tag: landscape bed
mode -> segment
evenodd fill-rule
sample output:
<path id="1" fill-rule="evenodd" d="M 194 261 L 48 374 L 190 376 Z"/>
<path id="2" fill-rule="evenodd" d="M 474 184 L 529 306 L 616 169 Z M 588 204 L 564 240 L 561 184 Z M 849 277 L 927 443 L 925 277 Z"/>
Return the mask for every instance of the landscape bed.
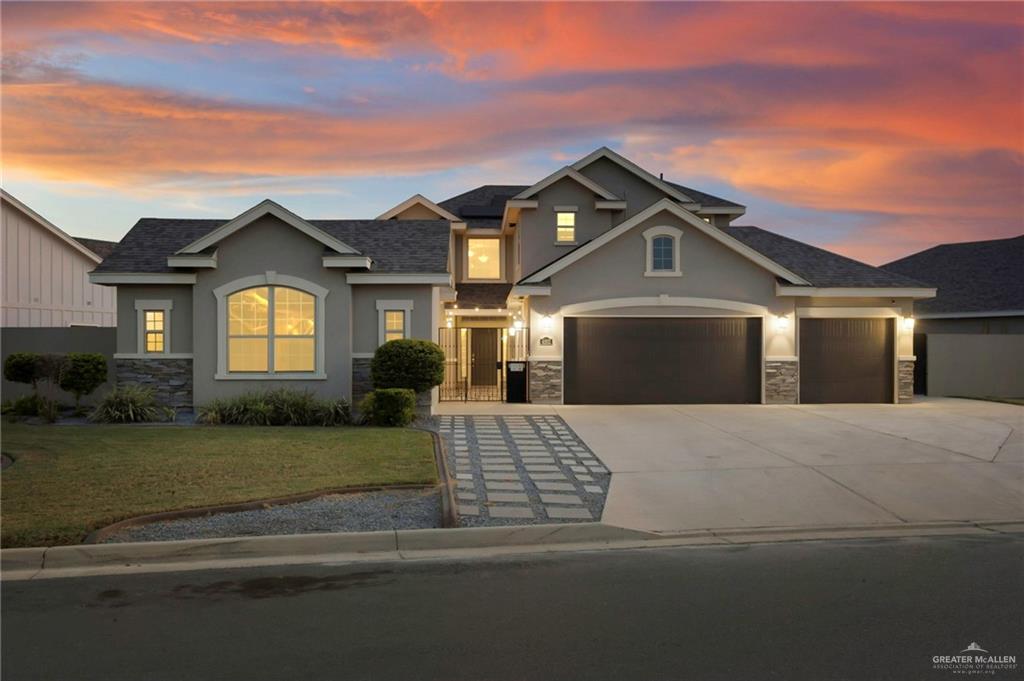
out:
<path id="1" fill-rule="evenodd" d="M 115 522 L 141 515 L 258 500 L 340 488 L 393 485 L 432 485 L 438 482 L 431 434 L 409 429 L 354 427 L 323 428 L 307 427 L 44 426 L 4 424 L 3 452 L 15 461 L 2 472 L 3 517 L 2 542 L 3 548 L 80 543 L 88 533 Z"/>

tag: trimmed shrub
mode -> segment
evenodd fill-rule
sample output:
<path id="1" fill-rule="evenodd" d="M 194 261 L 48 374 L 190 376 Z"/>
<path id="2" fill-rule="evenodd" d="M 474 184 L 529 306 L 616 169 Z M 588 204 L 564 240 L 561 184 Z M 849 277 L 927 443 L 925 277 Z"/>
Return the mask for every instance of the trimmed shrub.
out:
<path id="1" fill-rule="evenodd" d="M 75 398 L 75 409 L 77 414 L 81 412 L 80 401 L 82 396 L 90 394 L 104 383 L 107 377 L 107 360 L 102 354 L 94 353 L 69 353 L 66 357 L 60 372 L 59 384 L 62 389 L 73 394 Z"/>
<path id="2" fill-rule="evenodd" d="M 409 425 L 413 420 L 415 415 L 416 395 L 411 389 L 395 388 L 387 388 L 370 391 L 360 403 L 360 411 L 364 422 L 377 426 L 398 427 Z"/>
<path id="3" fill-rule="evenodd" d="M 200 407 L 197 421 L 208 424 L 266 426 L 335 426 L 351 424 L 351 412 L 346 400 L 317 399 L 311 391 L 298 391 L 282 388 L 273 390 L 248 392 L 233 398 L 216 399 Z"/>
<path id="4" fill-rule="evenodd" d="M 38 416 L 40 409 L 40 404 L 41 398 L 37 395 L 27 395 L 11 400 L 4 401 L 0 411 L 5 415 L 10 415 L 20 417 Z"/>
<path id="5" fill-rule="evenodd" d="M 20 352 L 9 355 L 4 362 L 4 377 L 8 381 L 32 385 L 35 390 L 41 375 L 42 356 L 38 353 Z"/>
<path id="6" fill-rule="evenodd" d="M 443 350 L 436 344 L 430 341 L 413 339 L 401 339 L 388 342 L 378 347 L 371 363 L 371 373 L 374 389 L 400 388 L 412 390 L 417 393 L 423 392 L 441 384 L 444 379 L 445 360 Z"/>
<path id="7" fill-rule="evenodd" d="M 106 423 L 131 423 L 161 421 L 168 421 L 174 419 L 174 410 L 156 403 L 152 389 L 134 385 L 123 385 L 115 388 L 107 393 L 89 416 L 91 421 Z"/>

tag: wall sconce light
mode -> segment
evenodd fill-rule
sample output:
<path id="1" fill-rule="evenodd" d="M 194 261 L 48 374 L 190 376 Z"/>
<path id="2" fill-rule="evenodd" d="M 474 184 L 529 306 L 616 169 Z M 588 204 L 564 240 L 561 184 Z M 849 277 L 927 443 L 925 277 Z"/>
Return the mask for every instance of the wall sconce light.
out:
<path id="1" fill-rule="evenodd" d="M 451 328 L 453 328 L 453 321 L 450 316 L 446 321 L 446 327 L 450 329 Z"/>
<path id="2" fill-rule="evenodd" d="M 542 330 L 547 331 L 552 330 L 554 326 L 554 322 L 553 318 L 549 315 L 544 315 L 541 320 L 541 326 Z"/>
<path id="3" fill-rule="evenodd" d="M 508 331 L 509 337 L 515 337 L 517 333 L 517 330 L 515 326 L 511 326 Z"/>
<path id="4" fill-rule="evenodd" d="M 776 316 L 774 319 L 774 328 L 776 332 L 784 332 L 788 330 L 790 325 L 789 318 L 785 316 Z"/>
<path id="5" fill-rule="evenodd" d="M 913 331 L 915 324 L 915 319 L 912 317 L 904 317 L 902 321 L 903 329 L 908 332 Z"/>
<path id="6" fill-rule="evenodd" d="M 518 319 L 516 319 L 513 324 L 513 328 L 517 330 L 522 329 L 524 325 L 523 321 Z"/>

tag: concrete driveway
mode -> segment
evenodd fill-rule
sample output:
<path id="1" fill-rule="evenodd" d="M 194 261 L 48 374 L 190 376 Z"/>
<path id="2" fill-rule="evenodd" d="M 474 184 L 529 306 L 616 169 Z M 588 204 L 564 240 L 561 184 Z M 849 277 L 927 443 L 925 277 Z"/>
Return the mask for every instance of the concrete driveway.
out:
<path id="1" fill-rule="evenodd" d="M 690 406 L 547 406 L 564 419 L 613 473 L 602 520 L 611 525 L 660 532 L 706 529 L 883 524 L 906 522 L 1024 520 L 1022 488 L 1024 465 L 1024 407 L 968 400 L 928 399 L 912 405 Z"/>

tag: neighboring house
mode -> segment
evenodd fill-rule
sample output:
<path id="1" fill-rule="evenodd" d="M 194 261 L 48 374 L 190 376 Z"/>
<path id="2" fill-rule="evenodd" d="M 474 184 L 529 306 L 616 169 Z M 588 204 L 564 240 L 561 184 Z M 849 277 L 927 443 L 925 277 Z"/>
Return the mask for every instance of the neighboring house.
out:
<path id="1" fill-rule="evenodd" d="M 121 380 L 153 384 L 164 399 L 184 406 L 261 387 L 284 385 L 356 398 L 368 388 L 369 359 L 377 346 L 396 337 L 436 339 L 447 353 L 446 380 L 433 399 L 504 399 L 507 371 L 528 367 L 527 395 L 531 401 L 576 403 L 795 402 L 898 402 L 912 398 L 912 317 L 914 300 L 934 296 L 935 290 L 918 282 L 754 227 L 732 226 L 745 207 L 659 178 L 603 147 L 531 186 L 487 185 L 437 203 L 417 194 L 374 220 L 306 220 L 267 200 L 231 220 L 142 219 L 91 276 L 94 283 L 117 285 L 121 314 L 116 361 Z"/>
<path id="2" fill-rule="evenodd" d="M 918 303 L 914 347 L 917 358 L 915 385 L 917 391 L 925 394 L 979 397 L 1024 397 L 1024 239 L 1024 235 L 1012 238 L 940 245 L 885 265 L 883 269 L 926 282 L 938 287 L 937 297 Z"/>
<path id="3" fill-rule="evenodd" d="M 0 209 L 2 213 L 2 242 L 4 251 L 3 298 L 2 327 L 66 327 L 74 325 L 111 327 L 116 325 L 116 294 L 113 288 L 90 284 L 88 274 L 116 244 L 93 239 L 77 239 L 70 236 L 7 192 L 0 189 Z"/>
<path id="4" fill-rule="evenodd" d="M 112 242 L 73 238 L 4 190 L 0 190 L 0 215 L 2 222 L 0 246 L 3 250 L 2 288 L 3 294 L 0 345 L 3 361 L 12 353 L 29 351 L 47 353 L 96 352 L 112 359 L 117 322 L 115 289 L 90 283 L 88 274 L 116 244 Z M 2 395 L 5 400 L 23 396 L 31 391 L 30 386 L 8 382 L 5 378 L 2 383 Z M 57 391 L 55 398 L 71 404 L 73 396 Z"/>

